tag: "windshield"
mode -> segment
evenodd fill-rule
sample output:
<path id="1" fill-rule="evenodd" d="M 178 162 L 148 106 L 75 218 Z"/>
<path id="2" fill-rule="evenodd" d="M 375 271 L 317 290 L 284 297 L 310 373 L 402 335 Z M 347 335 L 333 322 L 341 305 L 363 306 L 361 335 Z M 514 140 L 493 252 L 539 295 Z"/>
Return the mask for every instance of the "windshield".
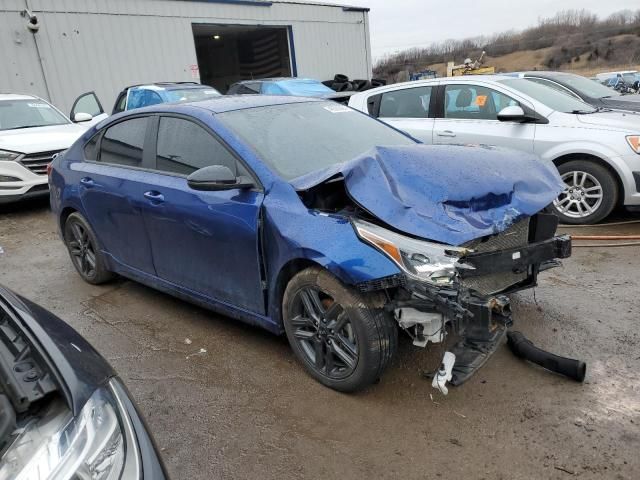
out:
<path id="1" fill-rule="evenodd" d="M 170 102 L 189 102 L 203 100 L 219 96 L 222 94 L 212 87 L 207 87 L 205 88 L 196 88 L 174 89 L 166 91 L 166 94 Z"/>
<path id="2" fill-rule="evenodd" d="M 335 91 L 316 80 L 293 79 L 291 80 L 284 80 L 276 82 L 266 82 L 263 87 L 263 93 L 268 94 L 280 94 L 306 96 L 318 96 L 335 93 Z"/>
<path id="3" fill-rule="evenodd" d="M 26 99 L 22 100 L 0 100 L 0 130 L 6 130 L 68 124 L 68 120 L 48 103 L 39 99 Z"/>
<path id="4" fill-rule="evenodd" d="M 348 161 L 366 152 L 375 146 L 398 145 L 409 145 L 417 143 L 403 134 L 366 115 L 334 102 L 311 102 L 279 105 L 233 111 L 220 114 L 216 116 L 256 151 L 263 161 L 284 179 L 289 180 L 332 165 Z"/>
<path id="5" fill-rule="evenodd" d="M 597 111 L 593 106 L 576 99 L 567 93 L 560 92 L 550 87 L 536 83 L 526 79 L 521 78 L 517 79 L 511 79 L 499 80 L 499 82 L 525 94 L 554 110 L 566 113 L 591 113 Z"/>
<path id="6" fill-rule="evenodd" d="M 555 78 L 551 78 L 551 80 L 557 79 L 559 83 L 564 84 L 572 88 L 582 95 L 594 98 L 604 98 L 621 95 L 617 92 L 607 87 L 596 81 L 577 75 L 563 75 Z"/>

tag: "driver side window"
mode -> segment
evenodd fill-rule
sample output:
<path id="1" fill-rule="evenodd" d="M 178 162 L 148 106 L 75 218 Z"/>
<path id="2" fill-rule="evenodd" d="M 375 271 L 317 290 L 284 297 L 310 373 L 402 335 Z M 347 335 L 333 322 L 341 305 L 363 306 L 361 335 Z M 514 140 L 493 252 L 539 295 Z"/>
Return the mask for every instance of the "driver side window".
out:
<path id="1" fill-rule="evenodd" d="M 445 90 L 445 108 L 444 117 L 451 119 L 492 120 L 497 120 L 497 114 L 503 109 L 508 106 L 521 106 L 519 102 L 504 94 L 495 90 L 486 87 L 467 84 L 461 84 L 459 85 L 446 85 Z"/>

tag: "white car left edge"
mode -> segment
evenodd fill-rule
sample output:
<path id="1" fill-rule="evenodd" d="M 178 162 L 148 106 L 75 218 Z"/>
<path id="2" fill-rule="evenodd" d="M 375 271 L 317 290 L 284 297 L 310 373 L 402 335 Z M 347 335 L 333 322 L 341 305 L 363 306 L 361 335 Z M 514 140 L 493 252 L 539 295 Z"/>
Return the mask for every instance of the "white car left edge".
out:
<path id="1" fill-rule="evenodd" d="M 0 204 L 9 203 L 29 198 L 48 195 L 48 186 L 47 167 L 54 155 L 70 147 L 74 142 L 89 126 L 92 119 L 90 114 L 78 113 L 75 117 L 77 124 L 73 122 L 50 103 L 36 96 L 15 94 L 0 94 Z"/>

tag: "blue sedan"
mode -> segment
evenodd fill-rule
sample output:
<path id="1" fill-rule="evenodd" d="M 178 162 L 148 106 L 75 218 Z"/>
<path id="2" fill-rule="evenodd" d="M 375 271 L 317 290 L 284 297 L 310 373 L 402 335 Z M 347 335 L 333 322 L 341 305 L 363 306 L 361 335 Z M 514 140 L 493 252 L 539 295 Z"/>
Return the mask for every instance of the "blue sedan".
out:
<path id="1" fill-rule="evenodd" d="M 554 236 L 557 218 L 540 212 L 564 187 L 553 166 L 523 154 L 487 148 L 422 145 L 399 131 L 350 108 L 331 101 L 278 96 L 227 96 L 205 101 L 172 105 L 164 104 L 115 115 L 86 132 L 71 148 L 54 160 L 49 172 L 52 209 L 75 268 L 85 281 L 98 285 L 120 275 L 287 337 L 298 360 L 315 379 L 340 391 L 356 391 L 379 379 L 397 349 L 398 331 L 405 331 L 419 348 L 444 342 L 451 332 L 466 340 L 450 348 L 434 386 L 463 383 L 499 344 L 511 319 L 507 293 L 536 285 L 537 273 L 556 258 L 570 255 L 569 239 Z"/>

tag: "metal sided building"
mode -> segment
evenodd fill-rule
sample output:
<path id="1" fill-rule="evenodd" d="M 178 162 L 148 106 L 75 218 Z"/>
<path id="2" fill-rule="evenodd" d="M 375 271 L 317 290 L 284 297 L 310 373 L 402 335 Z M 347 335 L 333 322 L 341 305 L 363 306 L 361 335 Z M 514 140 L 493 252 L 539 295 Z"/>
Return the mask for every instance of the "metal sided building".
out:
<path id="1" fill-rule="evenodd" d="M 211 85 L 223 92 L 236 80 L 280 76 L 297 76 L 327 80 L 339 72 L 353 78 L 371 79 L 372 69 L 368 16 L 369 9 L 291 0 L 0 0 L 0 92 L 33 93 L 48 100 L 68 113 L 76 96 L 93 90 L 105 104 L 105 110 L 110 111 L 118 92 L 128 85 L 165 81 L 195 81 Z"/>

